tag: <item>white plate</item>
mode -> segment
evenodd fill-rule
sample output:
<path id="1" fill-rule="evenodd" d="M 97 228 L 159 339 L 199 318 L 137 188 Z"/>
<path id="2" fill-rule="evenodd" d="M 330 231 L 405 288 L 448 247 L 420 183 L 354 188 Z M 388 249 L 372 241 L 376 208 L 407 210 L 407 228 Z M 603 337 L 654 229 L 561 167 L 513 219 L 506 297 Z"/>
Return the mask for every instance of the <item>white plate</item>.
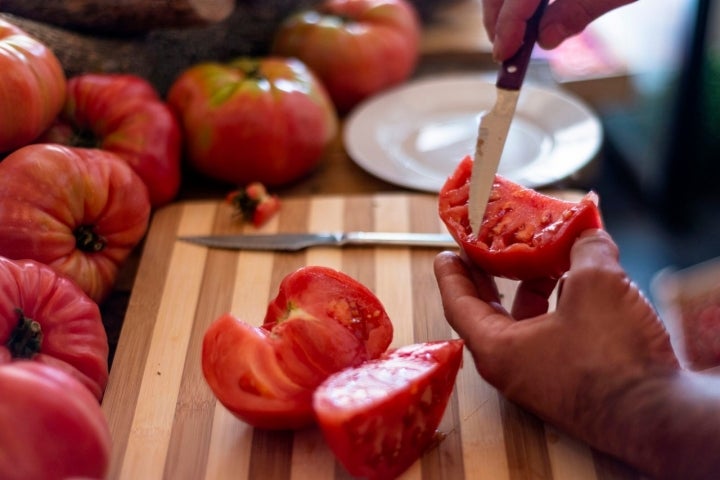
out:
<path id="1" fill-rule="evenodd" d="M 424 191 L 438 192 L 464 155 L 473 155 L 480 115 L 492 107 L 495 101 L 495 81 L 486 74 L 466 74 L 420 79 L 372 97 L 351 112 L 345 124 L 344 143 L 349 156 L 364 170 L 393 184 Z M 602 139 L 602 127 L 596 115 L 580 100 L 559 90 L 526 84 L 521 91 L 515 116 L 511 125 L 498 172 L 517 183 L 534 188 L 551 184 L 570 176 L 592 160 L 599 150 Z"/>

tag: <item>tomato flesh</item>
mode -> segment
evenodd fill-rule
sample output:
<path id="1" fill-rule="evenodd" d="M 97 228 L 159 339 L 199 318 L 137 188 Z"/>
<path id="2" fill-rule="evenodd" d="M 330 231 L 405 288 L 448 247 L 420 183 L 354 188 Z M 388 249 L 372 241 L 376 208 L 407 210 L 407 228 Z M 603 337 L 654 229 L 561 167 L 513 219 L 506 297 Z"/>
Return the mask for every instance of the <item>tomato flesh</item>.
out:
<path id="1" fill-rule="evenodd" d="M 466 155 L 440 190 L 438 206 L 440 217 L 469 259 L 492 275 L 519 280 L 538 278 L 558 278 L 569 269 L 570 250 L 575 240 L 584 230 L 603 227 L 596 194 L 590 192 L 577 202 L 558 199 L 519 185 L 497 174 L 478 234 L 474 235 L 469 224 L 468 213 L 469 184 L 472 168 L 472 158 Z"/>
<path id="2" fill-rule="evenodd" d="M 357 367 L 343 370 L 331 376 L 314 392 L 313 405 L 317 419 L 324 436 L 337 458 L 351 475 L 371 479 L 393 479 L 411 466 L 436 440 L 437 430 L 452 393 L 457 373 L 462 362 L 463 340 L 448 340 L 411 345 L 399 348 L 377 359 L 366 362 Z"/>

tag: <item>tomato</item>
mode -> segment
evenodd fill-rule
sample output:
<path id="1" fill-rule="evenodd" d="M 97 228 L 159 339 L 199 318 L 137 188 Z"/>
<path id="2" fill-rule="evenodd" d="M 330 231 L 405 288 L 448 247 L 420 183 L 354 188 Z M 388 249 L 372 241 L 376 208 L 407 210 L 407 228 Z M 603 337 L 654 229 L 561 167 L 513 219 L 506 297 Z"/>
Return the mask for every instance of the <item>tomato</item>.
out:
<path id="1" fill-rule="evenodd" d="M 275 54 L 298 58 L 307 64 L 321 79 L 339 112 L 346 113 L 362 100 L 378 92 L 405 81 L 412 74 L 418 61 L 421 24 L 413 4 L 405 0 L 326 0 L 317 7 L 288 17 L 278 28 L 271 48 Z"/>
<path id="2" fill-rule="evenodd" d="M 11 260 L 0 256 L 0 365 L 17 359 L 30 359 L 62 369 L 85 385 L 97 399 L 101 399 L 108 379 L 108 342 L 99 307 L 71 280 L 58 274 L 48 266 L 32 260 Z"/>
<path id="3" fill-rule="evenodd" d="M 2 87 L 0 93 L 0 152 L 7 152 L 31 142 L 49 126 L 62 108 L 66 93 L 66 78 L 59 60 L 49 48 L 14 25 L 0 18 L 0 72 L 2 72 Z"/>
<path id="4" fill-rule="evenodd" d="M 392 339 L 392 325 L 381 303 L 369 289 L 347 275 L 327 267 L 306 266 L 286 276 L 281 283 L 277 297 L 269 303 L 262 327 L 254 327 L 228 314 L 222 316 L 209 327 L 203 339 L 202 366 L 207 383 L 217 397 L 233 414 L 255 427 L 275 429 L 300 428 L 313 423 L 312 392 L 328 376 L 342 369 L 378 357 L 386 350 Z"/>
<path id="5" fill-rule="evenodd" d="M 250 222 L 256 227 L 260 227 L 276 214 L 280 208 L 280 199 L 275 195 L 269 194 L 263 184 L 259 182 L 253 182 L 244 188 L 233 191 L 228 194 L 226 198 L 226 202 L 232 205 L 242 219 Z"/>
<path id="6" fill-rule="evenodd" d="M 468 218 L 469 183 L 472 169 L 472 159 L 468 155 L 459 164 L 455 171 L 447 180 L 440 191 L 438 207 L 440 217 L 470 260 L 492 275 L 519 280 L 538 278 L 558 278 L 569 269 L 571 248 L 576 238 L 586 229 L 602 228 L 602 221 L 595 194 L 590 192 L 578 202 L 566 201 L 545 195 L 496 175 L 484 217 L 477 235 L 472 234 Z"/>
<path id="7" fill-rule="evenodd" d="M 331 376 L 316 389 L 313 404 L 319 425 L 328 444 L 338 459 L 352 476 L 371 479 L 393 479 L 409 467 L 435 443 L 437 430 L 453 390 L 456 376 L 462 362 L 463 340 L 450 340 L 416 344 L 399 348 L 378 359 L 369 361 L 357 367 L 343 370 Z"/>
<path id="8" fill-rule="evenodd" d="M 59 119 L 42 137 L 41 141 L 59 143 L 67 145 L 108 150 L 123 158 L 143 180 L 148 188 L 152 207 L 159 207 L 174 199 L 180 188 L 180 172 L 181 136 L 179 124 L 172 111 L 159 97 L 153 86 L 143 78 L 128 74 L 84 74 L 69 79 L 67 99 Z"/>
<path id="9" fill-rule="evenodd" d="M 49 265 L 74 280 L 89 297 L 100 303 L 113 287 L 119 268 L 146 233 L 150 212 L 150 206 L 147 189 L 142 181 L 127 164 L 114 154 L 103 150 L 74 148 L 50 144 L 32 144 L 15 151 L 0 163 L 0 223 L 2 230 L 0 237 L 0 255 L 14 259 L 33 259 Z"/>
<path id="10" fill-rule="evenodd" d="M 64 480 L 70 478 L 100 479 L 105 477 L 110 461 L 111 439 L 108 424 L 99 403 L 85 387 L 75 379 L 59 369 L 36 362 L 24 361 L 0 365 L 0 389 L 2 396 L 0 403 L 0 477 L 4 480 Z"/>
<path id="11" fill-rule="evenodd" d="M 172 83 L 166 100 L 177 113 L 182 125 L 189 163 L 199 172 L 213 179 L 240 185 L 258 182 L 271 187 L 289 184 L 310 173 L 319 163 L 326 149 L 335 138 L 338 130 L 338 120 L 332 104 L 323 86 L 303 63 L 295 59 L 267 58 L 240 58 L 226 64 L 214 63 L 201 63 L 187 69 Z"/>

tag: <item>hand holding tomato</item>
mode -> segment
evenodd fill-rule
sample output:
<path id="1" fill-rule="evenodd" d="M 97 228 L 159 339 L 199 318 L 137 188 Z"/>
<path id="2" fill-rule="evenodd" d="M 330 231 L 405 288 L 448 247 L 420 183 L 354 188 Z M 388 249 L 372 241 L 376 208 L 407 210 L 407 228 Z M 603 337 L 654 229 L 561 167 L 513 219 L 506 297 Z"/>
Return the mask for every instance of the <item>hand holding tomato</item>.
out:
<path id="1" fill-rule="evenodd" d="M 413 4 L 406 0 L 325 0 L 315 9 L 293 15 L 283 22 L 276 33 L 272 49 L 275 54 L 299 58 L 315 72 L 326 87 L 338 111 L 344 113 L 369 96 L 405 81 L 412 73 L 419 57 L 420 21 Z"/>
<path id="2" fill-rule="evenodd" d="M 2 72 L 2 87 L 0 93 L 0 153 L 7 152 L 25 145 L 32 141 L 48 128 L 62 108 L 66 93 L 66 78 L 60 62 L 52 51 L 45 45 L 14 25 L 0 18 L 0 72 Z"/>
<path id="3" fill-rule="evenodd" d="M 618 248 L 604 230 L 592 230 L 583 234 L 572 247 L 571 267 L 560 286 L 556 309 L 548 313 L 548 299 L 555 282 L 552 278 L 520 282 L 512 312 L 506 312 L 499 306 L 501 302 L 491 276 L 453 253 L 445 252 L 436 257 L 435 271 L 447 320 L 465 341 L 480 374 L 506 396 L 558 427 L 602 450 L 648 469 L 650 445 L 666 434 L 645 428 L 649 425 L 662 425 L 661 432 L 670 432 L 666 419 L 676 418 L 678 423 L 686 422 L 685 412 L 693 409 L 661 409 L 664 399 L 652 386 L 667 379 L 670 383 L 680 370 L 668 334 L 653 308 L 627 276 L 618 261 Z"/>
<path id="4" fill-rule="evenodd" d="M 440 190 L 438 203 L 439 216 L 469 259 L 491 275 L 519 280 L 550 277 L 558 278 L 569 268 L 570 250 L 575 240 L 584 230 L 603 227 L 595 193 L 590 192 L 578 202 L 566 201 L 544 195 L 532 189 L 524 187 L 500 176 L 496 175 L 484 216 L 477 234 L 473 233 L 469 224 L 468 211 L 469 188 L 473 159 L 466 155 Z"/>

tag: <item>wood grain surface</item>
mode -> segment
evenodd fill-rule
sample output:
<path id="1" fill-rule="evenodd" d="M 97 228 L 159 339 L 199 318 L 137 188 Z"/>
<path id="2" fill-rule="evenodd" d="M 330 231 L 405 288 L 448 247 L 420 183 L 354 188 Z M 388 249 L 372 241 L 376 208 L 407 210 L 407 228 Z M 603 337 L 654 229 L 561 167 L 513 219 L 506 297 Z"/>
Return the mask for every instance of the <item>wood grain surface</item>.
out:
<path id="1" fill-rule="evenodd" d="M 313 480 L 351 478 L 335 460 L 316 427 L 291 433 L 256 430 L 232 416 L 215 398 L 203 379 L 199 352 L 204 331 L 211 322 L 226 311 L 250 323 L 260 324 L 283 276 L 304 265 L 324 265 L 344 271 L 372 289 L 386 307 L 395 327 L 393 346 L 456 336 L 444 320 L 431 264 L 437 250 L 428 249 L 354 247 L 341 249 L 322 247 L 294 253 L 213 250 L 176 240 L 178 235 L 256 231 L 235 219 L 230 208 L 217 201 L 195 201 L 175 203 L 156 212 L 147 236 L 114 359 L 103 407 L 110 423 L 113 441 L 113 457 L 109 479 L 214 479 Z M 403 479 L 447 480 L 470 479 L 631 479 L 639 476 L 627 467 L 559 433 L 505 399 L 479 377 L 467 352 L 440 429 L 446 438 L 402 475 Z M 435 232 L 444 229 L 437 217 L 435 195 L 408 193 L 362 195 L 322 195 L 285 198 L 280 213 L 261 229 L 262 233 L 334 230 L 361 230 Z M 511 302 L 515 283 L 501 280 L 499 286 L 506 302 Z"/>

